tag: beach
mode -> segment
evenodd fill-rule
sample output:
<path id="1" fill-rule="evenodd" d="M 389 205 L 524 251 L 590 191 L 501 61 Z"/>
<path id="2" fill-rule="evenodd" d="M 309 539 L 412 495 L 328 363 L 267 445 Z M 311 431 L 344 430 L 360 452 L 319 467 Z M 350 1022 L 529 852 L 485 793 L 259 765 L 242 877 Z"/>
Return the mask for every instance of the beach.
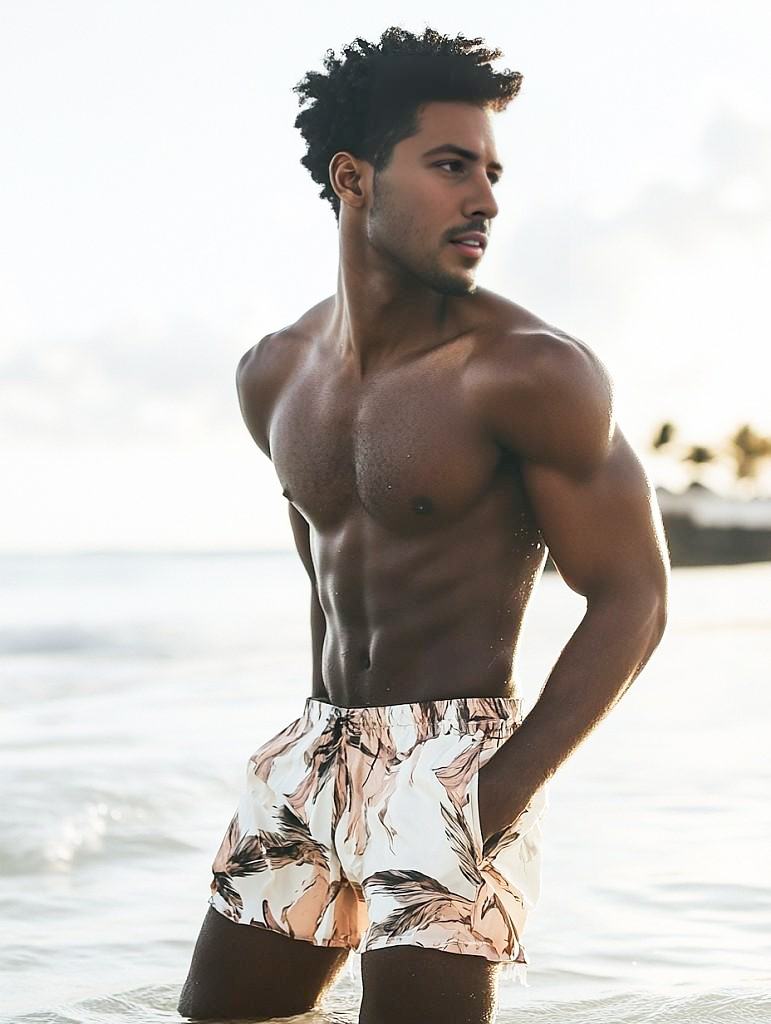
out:
<path id="1" fill-rule="evenodd" d="M 208 902 L 211 862 L 236 804 L 244 766 L 255 747 L 300 713 L 310 689 L 309 582 L 296 553 L 194 555 L 150 554 L 20 555 L 0 557 L 0 671 L 2 815 L 0 826 L 0 900 L 5 927 L 0 938 L 0 1020 L 18 1022 L 148 1022 L 180 1020 L 175 1005 Z M 502 1024 L 760 1021 L 771 1020 L 770 747 L 771 564 L 674 569 L 669 624 L 663 641 L 631 689 L 552 778 L 545 825 L 542 893 L 527 925 L 528 987 L 501 985 L 497 1021 Z M 585 606 L 554 572 L 542 576 L 526 616 L 514 670 L 528 712 Z M 292 1020 L 355 1024 L 359 985 L 345 970 L 319 1010 Z"/>

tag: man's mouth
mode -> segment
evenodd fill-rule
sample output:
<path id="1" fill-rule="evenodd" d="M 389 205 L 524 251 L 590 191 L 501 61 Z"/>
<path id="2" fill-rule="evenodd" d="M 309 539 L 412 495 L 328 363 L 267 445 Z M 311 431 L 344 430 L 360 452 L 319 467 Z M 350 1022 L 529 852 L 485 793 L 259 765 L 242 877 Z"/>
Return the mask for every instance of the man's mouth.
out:
<path id="1" fill-rule="evenodd" d="M 462 241 L 452 241 L 452 244 L 459 249 L 465 254 L 477 258 L 481 257 L 484 250 L 480 243 L 469 240 Z"/>

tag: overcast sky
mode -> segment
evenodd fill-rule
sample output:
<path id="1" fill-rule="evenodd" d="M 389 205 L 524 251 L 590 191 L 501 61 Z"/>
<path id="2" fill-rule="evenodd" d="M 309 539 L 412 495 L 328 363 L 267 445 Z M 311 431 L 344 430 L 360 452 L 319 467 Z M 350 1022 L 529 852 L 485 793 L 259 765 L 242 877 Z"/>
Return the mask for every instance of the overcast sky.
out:
<path id="1" fill-rule="evenodd" d="M 656 478 L 675 486 L 680 478 L 647 454 L 648 439 L 661 419 L 674 419 L 686 440 L 711 444 L 745 421 L 771 434 L 767 313 L 771 256 L 771 15 L 767 2 L 691 0 L 622 4 L 603 0 L 476 3 L 408 3 L 271 5 L 241 0 L 5 1 L 0 7 L 0 467 L 6 496 L 0 506 L 0 550 L 36 550 L 290 547 L 292 542 L 284 498 L 269 461 L 256 449 L 240 419 L 233 376 L 239 356 L 261 336 L 288 324 L 336 288 L 338 241 L 333 212 L 300 162 L 306 148 L 293 122 L 300 108 L 292 88 L 309 69 L 323 70 L 323 56 L 361 36 L 375 42 L 388 25 L 480 37 L 504 54 L 493 66 L 523 73 L 521 94 L 494 120 L 498 153 L 507 171 L 496 191 L 500 211 L 477 280 L 594 347 L 616 382 L 618 420 Z"/>

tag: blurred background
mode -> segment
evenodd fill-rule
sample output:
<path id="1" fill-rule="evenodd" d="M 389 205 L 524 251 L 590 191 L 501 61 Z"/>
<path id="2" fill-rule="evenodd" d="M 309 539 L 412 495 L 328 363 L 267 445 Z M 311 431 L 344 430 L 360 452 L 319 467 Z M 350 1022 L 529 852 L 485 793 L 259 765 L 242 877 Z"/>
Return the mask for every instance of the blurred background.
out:
<path id="1" fill-rule="evenodd" d="M 670 624 L 663 642 L 619 708 L 575 752 L 553 780 L 542 899 L 529 923 L 530 988 L 502 992 L 500 1021 L 598 1021 L 767 1020 L 771 931 L 768 717 L 771 529 L 771 411 L 766 316 L 771 245 L 771 12 L 762 0 L 614 3 L 607 0 L 485 3 L 293 4 L 269 10 L 257 2 L 184 0 L 0 1 L 0 652 L 0 907 L 10 926 L 2 943 L 0 1014 L 10 1021 L 171 1020 L 208 895 L 210 863 L 232 813 L 244 763 L 257 744 L 296 713 L 309 689 L 310 653 L 306 578 L 295 553 L 281 485 L 242 424 L 235 393 L 235 367 L 242 352 L 336 290 L 338 243 L 334 214 L 303 167 L 294 84 L 358 35 L 375 42 L 388 25 L 476 37 L 504 52 L 494 66 L 522 72 L 522 92 L 495 121 L 497 147 L 507 172 L 496 191 L 500 209 L 477 280 L 592 346 L 616 381 L 618 419 L 657 488 L 674 565 Z M 538 583 L 517 656 L 517 672 L 531 706 L 585 607 L 552 571 Z M 344 978 L 312 1020 L 355 1022 L 356 980 Z"/>

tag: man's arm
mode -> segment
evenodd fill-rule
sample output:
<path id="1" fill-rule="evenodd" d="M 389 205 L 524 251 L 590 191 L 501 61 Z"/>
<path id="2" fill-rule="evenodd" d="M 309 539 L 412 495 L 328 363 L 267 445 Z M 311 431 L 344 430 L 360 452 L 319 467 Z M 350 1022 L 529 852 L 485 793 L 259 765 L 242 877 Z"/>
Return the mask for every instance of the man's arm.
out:
<path id="1" fill-rule="evenodd" d="M 287 373 L 286 357 L 280 345 L 271 344 L 271 339 L 277 338 L 277 334 L 269 334 L 241 356 L 236 373 L 236 384 L 239 403 L 245 424 L 260 450 L 270 458 L 269 430 L 271 413 Z M 326 628 L 326 622 L 318 597 L 316 576 L 311 554 L 309 524 L 295 506 L 288 502 L 289 517 L 297 549 L 311 582 L 311 602 L 310 609 L 312 652 L 312 696 L 326 697 L 322 674 L 322 651 Z"/>
<path id="2" fill-rule="evenodd" d="M 241 356 L 236 371 L 236 387 L 240 409 L 246 426 L 255 442 L 262 452 L 270 458 L 269 435 L 270 415 L 281 384 L 280 352 L 275 345 L 271 346 L 271 339 L 276 335 L 270 334 L 264 337 Z"/>
<path id="3" fill-rule="evenodd" d="M 480 771 L 480 811 L 485 839 L 516 819 L 533 795 L 632 684 L 659 643 L 666 624 L 669 563 L 663 527 L 655 495 L 641 463 L 614 420 L 612 382 L 603 364 L 583 343 L 551 331 L 530 340 L 524 360 L 520 349 L 510 348 L 499 365 L 496 385 L 487 391 L 486 419 L 499 443 L 519 456 L 526 491 L 547 547 L 565 583 L 587 599 L 586 613 L 556 662 L 536 703 L 519 728 Z"/>
<path id="4" fill-rule="evenodd" d="M 322 672 L 322 652 L 326 629 L 326 620 L 318 598 L 317 581 L 310 548 L 310 528 L 306 518 L 289 502 L 289 516 L 298 552 L 311 581 L 311 604 L 310 608 L 312 651 L 312 696 L 327 699 Z"/>

